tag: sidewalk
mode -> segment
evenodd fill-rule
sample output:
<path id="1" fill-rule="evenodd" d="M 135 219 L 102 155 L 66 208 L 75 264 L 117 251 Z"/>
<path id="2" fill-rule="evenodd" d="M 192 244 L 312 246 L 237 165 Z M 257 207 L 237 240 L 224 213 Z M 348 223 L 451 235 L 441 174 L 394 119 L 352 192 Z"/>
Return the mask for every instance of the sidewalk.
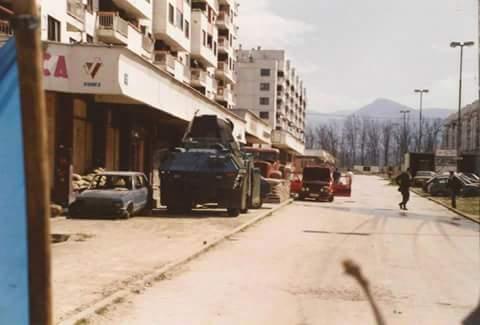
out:
<path id="1" fill-rule="evenodd" d="M 55 323 L 63 320 L 90 306 L 117 291 L 128 287 L 130 283 L 212 242 L 216 239 L 277 206 L 270 204 L 259 210 L 253 210 L 237 218 L 228 218 L 224 211 L 200 210 L 189 216 L 170 217 L 164 212 L 152 217 L 136 217 L 129 220 L 68 220 L 64 218 L 52 219 L 51 232 L 61 239 L 68 237 L 68 241 L 52 244 L 53 296 Z"/>

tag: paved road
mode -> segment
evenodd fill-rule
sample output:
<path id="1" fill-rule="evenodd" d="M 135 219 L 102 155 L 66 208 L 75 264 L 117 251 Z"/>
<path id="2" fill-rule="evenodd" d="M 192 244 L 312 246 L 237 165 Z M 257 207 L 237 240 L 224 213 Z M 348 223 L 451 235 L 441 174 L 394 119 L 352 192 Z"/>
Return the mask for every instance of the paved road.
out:
<path id="1" fill-rule="evenodd" d="M 236 218 L 229 218 L 224 210 L 197 210 L 191 215 L 170 216 L 165 212 L 161 211 L 151 217 L 137 217 L 127 220 L 74 220 L 62 218 L 54 219 L 51 227 L 54 234 L 70 234 L 69 241 L 53 245 L 52 255 L 54 313 L 56 321 L 60 321 L 88 307 L 107 296 L 129 286 L 129 284 L 154 270 L 188 255 L 250 220 L 274 206 L 266 204 L 262 210 L 253 210 Z"/>
<path id="2" fill-rule="evenodd" d="M 356 176 L 354 182 L 354 197 L 347 199 L 338 199 L 333 203 L 297 202 L 189 264 L 165 280 L 125 302 L 117 304 L 93 319 L 93 324 L 286 324 L 374 324 L 371 312 L 356 283 L 342 273 L 341 260 L 351 258 L 359 262 L 371 282 L 374 294 L 389 324 L 458 324 L 468 312 L 474 308 L 480 296 L 479 226 L 461 219 L 437 205 L 413 194 L 409 212 L 398 211 L 399 192 L 376 177 Z"/>

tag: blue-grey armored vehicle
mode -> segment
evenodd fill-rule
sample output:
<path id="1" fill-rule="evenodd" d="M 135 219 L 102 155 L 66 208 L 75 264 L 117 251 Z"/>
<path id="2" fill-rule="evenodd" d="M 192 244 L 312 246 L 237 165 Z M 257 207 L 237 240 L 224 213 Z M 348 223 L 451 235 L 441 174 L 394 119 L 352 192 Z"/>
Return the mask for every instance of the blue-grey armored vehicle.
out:
<path id="1" fill-rule="evenodd" d="M 187 213 L 198 204 L 215 204 L 220 208 L 226 208 L 229 216 L 235 217 L 251 208 L 259 208 L 262 203 L 262 196 L 267 191 L 262 184 L 260 172 L 254 168 L 253 160 L 241 152 L 239 145 L 233 137 L 233 123 L 228 120 L 224 120 L 214 115 L 194 116 L 184 136 L 181 146 L 170 151 L 162 162 L 160 170 L 161 180 L 161 199 L 162 205 L 167 206 L 168 211 L 174 213 Z"/>

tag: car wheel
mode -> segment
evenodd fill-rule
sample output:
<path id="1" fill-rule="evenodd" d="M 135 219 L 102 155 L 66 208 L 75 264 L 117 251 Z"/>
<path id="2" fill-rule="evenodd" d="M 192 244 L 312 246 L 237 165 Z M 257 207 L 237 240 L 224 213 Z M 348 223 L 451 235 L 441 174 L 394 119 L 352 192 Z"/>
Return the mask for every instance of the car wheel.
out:
<path id="1" fill-rule="evenodd" d="M 133 209 L 133 205 L 131 204 L 129 204 L 127 208 L 123 214 L 123 218 L 125 219 L 129 219 L 129 218 L 133 217 L 133 213 L 134 213 Z"/>
<path id="2" fill-rule="evenodd" d="M 236 208 L 228 208 L 227 211 L 229 217 L 238 217 L 240 214 L 240 209 Z"/>
<path id="3" fill-rule="evenodd" d="M 333 195 L 329 198 L 328 202 L 333 202 L 334 200 L 334 196 Z"/>

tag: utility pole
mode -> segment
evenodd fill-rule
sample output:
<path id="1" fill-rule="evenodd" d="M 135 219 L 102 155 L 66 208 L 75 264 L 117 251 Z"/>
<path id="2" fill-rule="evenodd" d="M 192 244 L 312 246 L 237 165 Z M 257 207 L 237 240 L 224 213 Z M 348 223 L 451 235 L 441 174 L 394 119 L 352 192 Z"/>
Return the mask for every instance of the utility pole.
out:
<path id="1" fill-rule="evenodd" d="M 400 113 L 403 114 L 403 129 L 404 133 L 403 140 L 403 146 L 402 150 L 403 154 L 406 154 L 408 152 L 407 135 L 407 115 L 411 112 L 408 110 L 401 110 Z"/>
<path id="2" fill-rule="evenodd" d="M 49 219 L 50 215 L 49 174 L 47 150 L 47 124 L 45 102 L 45 96 L 43 86 L 43 72 L 42 68 L 43 56 L 41 44 L 39 8 L 36 0 L 12 1 L 14 14 L 12 21 L 16 38 L 18 67 L 20 83 L 20 98 L 22 110 L 22 120 L 26 185 L 28 250 L 29 270 L 29 317 L 31 325 L 52 325 L 51 284 L 50 262 L 51 258 Z"/>
<path id="3" fill-rule="evenodd" d="M 462 127 L 461 116 L 462 98 L 462 94 L 463 72 L 463 53 L 464 47 L 470 47 L 474 45 L 474 41 L 468 41 L 464 42 L 451 42 L 450 46 L 453 48 L 460 47 L 460 60 L 459 93 L 458 103 L 457 132 L 457 156 L 460 157 L 462 141 L 461 136 L 462 138 Z"/>
<path id="4" fill-rule="evenodd" d="M 423 100 L 423 95 L 430 92 L 429 91 L 428 89 L 415 89 L 414 92 L 420 94 L 419 117 L 419 133 L 418 140 L 417 151 L 422 151 L 422 127 L 423 125 L 422 120 Z"/>

